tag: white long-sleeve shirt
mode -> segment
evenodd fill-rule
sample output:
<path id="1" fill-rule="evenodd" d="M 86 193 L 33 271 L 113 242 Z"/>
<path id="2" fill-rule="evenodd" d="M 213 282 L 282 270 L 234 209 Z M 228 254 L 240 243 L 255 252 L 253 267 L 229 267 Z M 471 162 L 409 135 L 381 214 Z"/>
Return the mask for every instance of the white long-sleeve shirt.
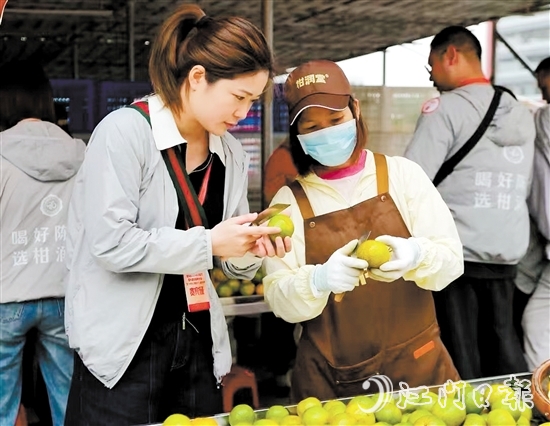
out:
<path id="1" fill-rule="evenodd" d="M 421 262 L 417 268 L 405 274 L 404 279 L 414 281 L 419 287 L 429 290 L 441 290 L 463 273 L 463 256 L 462 245 L 454 222 L 450 212 L 437 190 L 422 169 L 416 163 L 401 157 L 387 157 L 389 180 L 389 192 L 412 236 L 416 238 L 421 248 Z M 316 317 L 322 312 L 327 303 L 330 292 L 322 293 L 321 297 L 316 297 L 313 293 L 310 284 L 310 277 L 315 265 L 306 265 L 303 219 L 295 198 L 289 187 L 285 186 L 273 198 L 272 203 L 291 203 L 291 215 L 295 228 L 292 238 L 293 250 L 283 258 L 265 258 L 263 265 L 267 275 L 264 279 L 264 291 L 266 300 L 275 314 L 292 323 L 308 320 Z M 316 216 L 351 207 L 377 195 L 376 173 L 373 153 L 367 150 L 367 158 L 364 169 L 349 198 L 343 196 L 333 185 L 314 174 L 298 179 L 302 184 Z"/>

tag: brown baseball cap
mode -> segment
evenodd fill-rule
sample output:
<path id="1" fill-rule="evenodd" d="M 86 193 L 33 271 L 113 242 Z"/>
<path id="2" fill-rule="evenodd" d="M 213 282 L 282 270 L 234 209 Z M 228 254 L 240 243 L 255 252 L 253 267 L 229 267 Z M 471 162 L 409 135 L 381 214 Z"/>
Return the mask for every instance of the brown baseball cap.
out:
<path id="1" fill-rule="evenodd" d="M 334 110 L 344 110 L 348 105 L 351 94 L 351 87 L 347 78 L 342 70 L 336 63 L 326 60 L 314 60 L 301 65 L 292 71 L 289 75 L 285 83 L 284 92 L 285 99 L 289 109 L 289 121 L 291 126 L 300 113 L 307 108 L 313 106 L 321 107 Z"/>

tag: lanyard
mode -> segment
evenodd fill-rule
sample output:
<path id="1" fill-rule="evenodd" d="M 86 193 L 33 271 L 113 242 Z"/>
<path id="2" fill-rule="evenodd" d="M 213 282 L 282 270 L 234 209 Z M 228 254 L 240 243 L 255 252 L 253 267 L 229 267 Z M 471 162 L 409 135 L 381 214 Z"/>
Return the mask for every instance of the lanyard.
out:
<path id="1" fill-rule="evenodd" d="M 187 227 L 200 226 L 208 227 L 206 215 L 202 206 L 205 200 L 213 159 L 210 163 L 204 177 L 198 197 L 186 171 L 180 150 L 173 147 L 161 151 L 162 156 L 166 164 L 169 173 L 177 193 L 179 205 L 184 214 Z M 139 101 L 129 106 L 139 111 L 151 126 L 148 102 L 144 101 Z"/>
<path id="2" fill-rule="evenodd" d="M 213 160 L 212 156 L 204 176 L 203 179 L 198 197 L 199 203 L 204 206 L 205 197 L 206 199 L 206 194 L 212 166 Z M 214 154 L 209 154 L 212 155 Z"/>

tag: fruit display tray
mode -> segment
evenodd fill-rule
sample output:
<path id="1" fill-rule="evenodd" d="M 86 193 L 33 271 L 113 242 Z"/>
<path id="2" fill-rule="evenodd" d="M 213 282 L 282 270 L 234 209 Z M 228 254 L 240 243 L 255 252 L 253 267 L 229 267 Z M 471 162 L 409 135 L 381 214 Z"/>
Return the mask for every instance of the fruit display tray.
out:
<path id="1" fill-rule="evenodd" d="M 225 316 L 231 316 L 254 315 L 272 311 L 271 310 L 265 301 L 263 295 L 253 295 L 249 296 L 219 297 L 224 311 Z"/>
<path id="2" fill-rule="evenodd" d="M 511 375 L 506 375 L 470 380 L 465 380 L 464 382 L 469 383 L 475 388 L 480 385 L 487 384 L 503 384 L 510 379 Z M 539 413 L 535 406 L 533 409 L 533 417 L 531 420 L 531 426 L 538 426 L 546 421 L 540 412 Z M 211 417 L 215 419 L 219 426 L 229 426 L 229 413 L 222 413 Z M 513 375 L 516 380 L 521 381 L 527 380 L 531 381 L 533 377 L 531 373 L 522 373 Z M 265 413 L 267 412 L 267 408 L 263 409 L 255 410 L 257 420 L 258 419 L 265 418 Z M 437 394 L 444 385 L 429 387 L 429 390 Z M 296 405 L 289 405 L 285 407 L 289 410 L 290 414 L 296 414 Z M 400 395 L 400 391 L 395 391 L 391 393 L 393 398 L 398 399 Z M 341 398 L 337 399 L 347 404 L 352 398 L 350 397 L 348 398 Z M 377 392 L 375 388 L 374 392 L 365 392 L 365 396 Z M 160 423 L 159 424 L 149 425 L 141 425 L 144 426 L 162 426 Z M 410 391 L 414 392 L 415 388 L 411 388 Z"/>

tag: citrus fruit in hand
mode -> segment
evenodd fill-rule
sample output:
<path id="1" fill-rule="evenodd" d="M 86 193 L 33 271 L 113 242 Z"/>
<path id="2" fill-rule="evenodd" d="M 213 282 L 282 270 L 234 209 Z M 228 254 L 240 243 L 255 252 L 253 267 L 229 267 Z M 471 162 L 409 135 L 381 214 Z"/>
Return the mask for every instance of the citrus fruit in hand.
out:
<path id="1" fill-rule="evenodd" d="M 162 426 L 186 426 L 191 425 L 191 420 L 186 416 L 182 414 L 173 414 L 166 418 L 162 424 Z"/>
<path id="2" fill-rule="evenodd" d="M 391 259 L 391 255 L 392 249 L 387 245 L 379 241 L 373 240 L 366 240 L 359 245 L 356 250 L 356 257 L 365 260 L 369 263 L 369 267 L 374 268 L 379 268 L 383 264 L 387 262 Z"/>
<path id="3" fill-rule="evenodd" d="M 280 236 L 284 239 L 285 236 L 291 237 L 294 232 L 294 225 L 292 221 L 289 216 L 282 214 L 277 214 L 269 220 L 268 225 L 270 227 L 279 227 L 282 231 L 278 234 L 271 234 L 270 239 L 275 242 L 276 237 Z"/>
<path id="4" fill-rule="evenodd" d="M 239 423 L 248 423 L 252 424 L 255 420 L 255 413 L 252 407 L 246 404 L 239 404 L 232 408 L 229 415 L 229 424 L 232 426 L 236 425 Z"/>

